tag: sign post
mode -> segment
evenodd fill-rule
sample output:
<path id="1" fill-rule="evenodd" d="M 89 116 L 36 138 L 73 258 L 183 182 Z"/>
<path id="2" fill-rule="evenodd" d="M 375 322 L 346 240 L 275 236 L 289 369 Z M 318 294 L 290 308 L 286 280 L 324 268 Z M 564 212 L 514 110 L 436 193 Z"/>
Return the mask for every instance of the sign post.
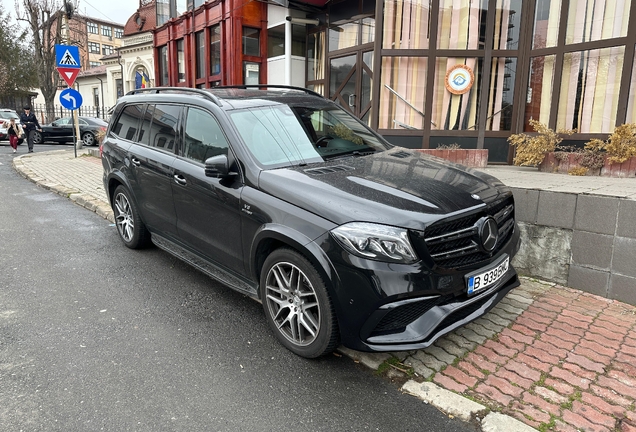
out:
<path id="1" fill-rule="evenodd" d="M 66 108 L 72 111 L 74 127 L 74 147 L 75 157 L 77 157 L 77 149 L 82 147 L 79 134 L 79 128 L 78 117 L 75 112 L 81 106 L 83 101 L 80 93 L 72 88 L 76 78 L 80 70 L 80 62 L 79 47 L 70 45 L 63 45 L 55 44 L 56 64 L 57 69 L 61 76 L 67 84 L 68 87 L 60 93 L 60 103 Z"/>

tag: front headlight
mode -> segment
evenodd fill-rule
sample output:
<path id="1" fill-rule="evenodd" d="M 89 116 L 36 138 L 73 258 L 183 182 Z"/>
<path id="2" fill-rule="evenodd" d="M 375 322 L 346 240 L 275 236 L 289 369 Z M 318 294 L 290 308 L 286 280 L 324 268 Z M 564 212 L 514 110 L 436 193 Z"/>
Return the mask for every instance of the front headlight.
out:
<path id="1" fill-rule="evenodd" d="M 408 238 L 407 230 L 400 228 L 389 226 L 370 223 L 355 222 L 342 225 L 332 230 L 331 233 L 337 240 L 348 252 L 361 257 L 375 260 L 388 262 L 411 263 L 416 262 L 418 259 L 412 247 Z"/>

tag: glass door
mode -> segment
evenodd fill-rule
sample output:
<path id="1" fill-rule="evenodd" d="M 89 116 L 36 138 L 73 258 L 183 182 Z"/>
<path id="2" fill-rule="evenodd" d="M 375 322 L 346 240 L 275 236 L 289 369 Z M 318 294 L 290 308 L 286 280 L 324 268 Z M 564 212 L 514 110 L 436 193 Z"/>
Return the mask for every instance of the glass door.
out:
<path id="1" fill-rule="evenodd" d="M 339 57 L 330 57 L 330 71 L 329 97 L 344 108 L 368 124 L 371 110 L 371 94 L 373 75 L 373 50 L 360 51 Z"/>

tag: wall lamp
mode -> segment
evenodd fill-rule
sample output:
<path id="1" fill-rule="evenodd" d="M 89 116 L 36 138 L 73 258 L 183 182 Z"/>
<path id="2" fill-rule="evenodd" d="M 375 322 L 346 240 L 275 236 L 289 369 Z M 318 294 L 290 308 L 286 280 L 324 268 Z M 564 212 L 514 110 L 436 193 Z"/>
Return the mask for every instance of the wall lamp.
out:
<path id="1" fill-rule="evenodd" d="M 318 26 L 321 22 L 317 19 L 298 18 L 296 17 L 286 16 L 286 20 L 292 22 L 290 23 L 298 24 L 302 24 Z"/>

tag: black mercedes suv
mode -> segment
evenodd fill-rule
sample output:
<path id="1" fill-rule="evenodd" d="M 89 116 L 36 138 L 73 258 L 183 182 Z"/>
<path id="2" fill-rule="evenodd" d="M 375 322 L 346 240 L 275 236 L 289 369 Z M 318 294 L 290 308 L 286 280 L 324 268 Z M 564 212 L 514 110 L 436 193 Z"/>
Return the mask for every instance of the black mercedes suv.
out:
<path id="1" fill-rule="evenodd" d="M 141 248 L 151 242 L 234 289 L 262 302 L 267 320 L 278 341 L 298 355 L 311 358 L 333 351 L 340 344 L 361 351 L 395 351 L 425 348 L 442 335 L 484 314 L 520 282 L 510 262 L 520 246 L 512 192 L 496 179 L 481 172 L 392 145 L 332 101 L 305 89 L 280 86 L 237 86 L 203 90 L 183 88 L 153 88 L 132 91 L 118 101 L 101 147 L 105 186 L 120 237 L 128 248 Z"/>

